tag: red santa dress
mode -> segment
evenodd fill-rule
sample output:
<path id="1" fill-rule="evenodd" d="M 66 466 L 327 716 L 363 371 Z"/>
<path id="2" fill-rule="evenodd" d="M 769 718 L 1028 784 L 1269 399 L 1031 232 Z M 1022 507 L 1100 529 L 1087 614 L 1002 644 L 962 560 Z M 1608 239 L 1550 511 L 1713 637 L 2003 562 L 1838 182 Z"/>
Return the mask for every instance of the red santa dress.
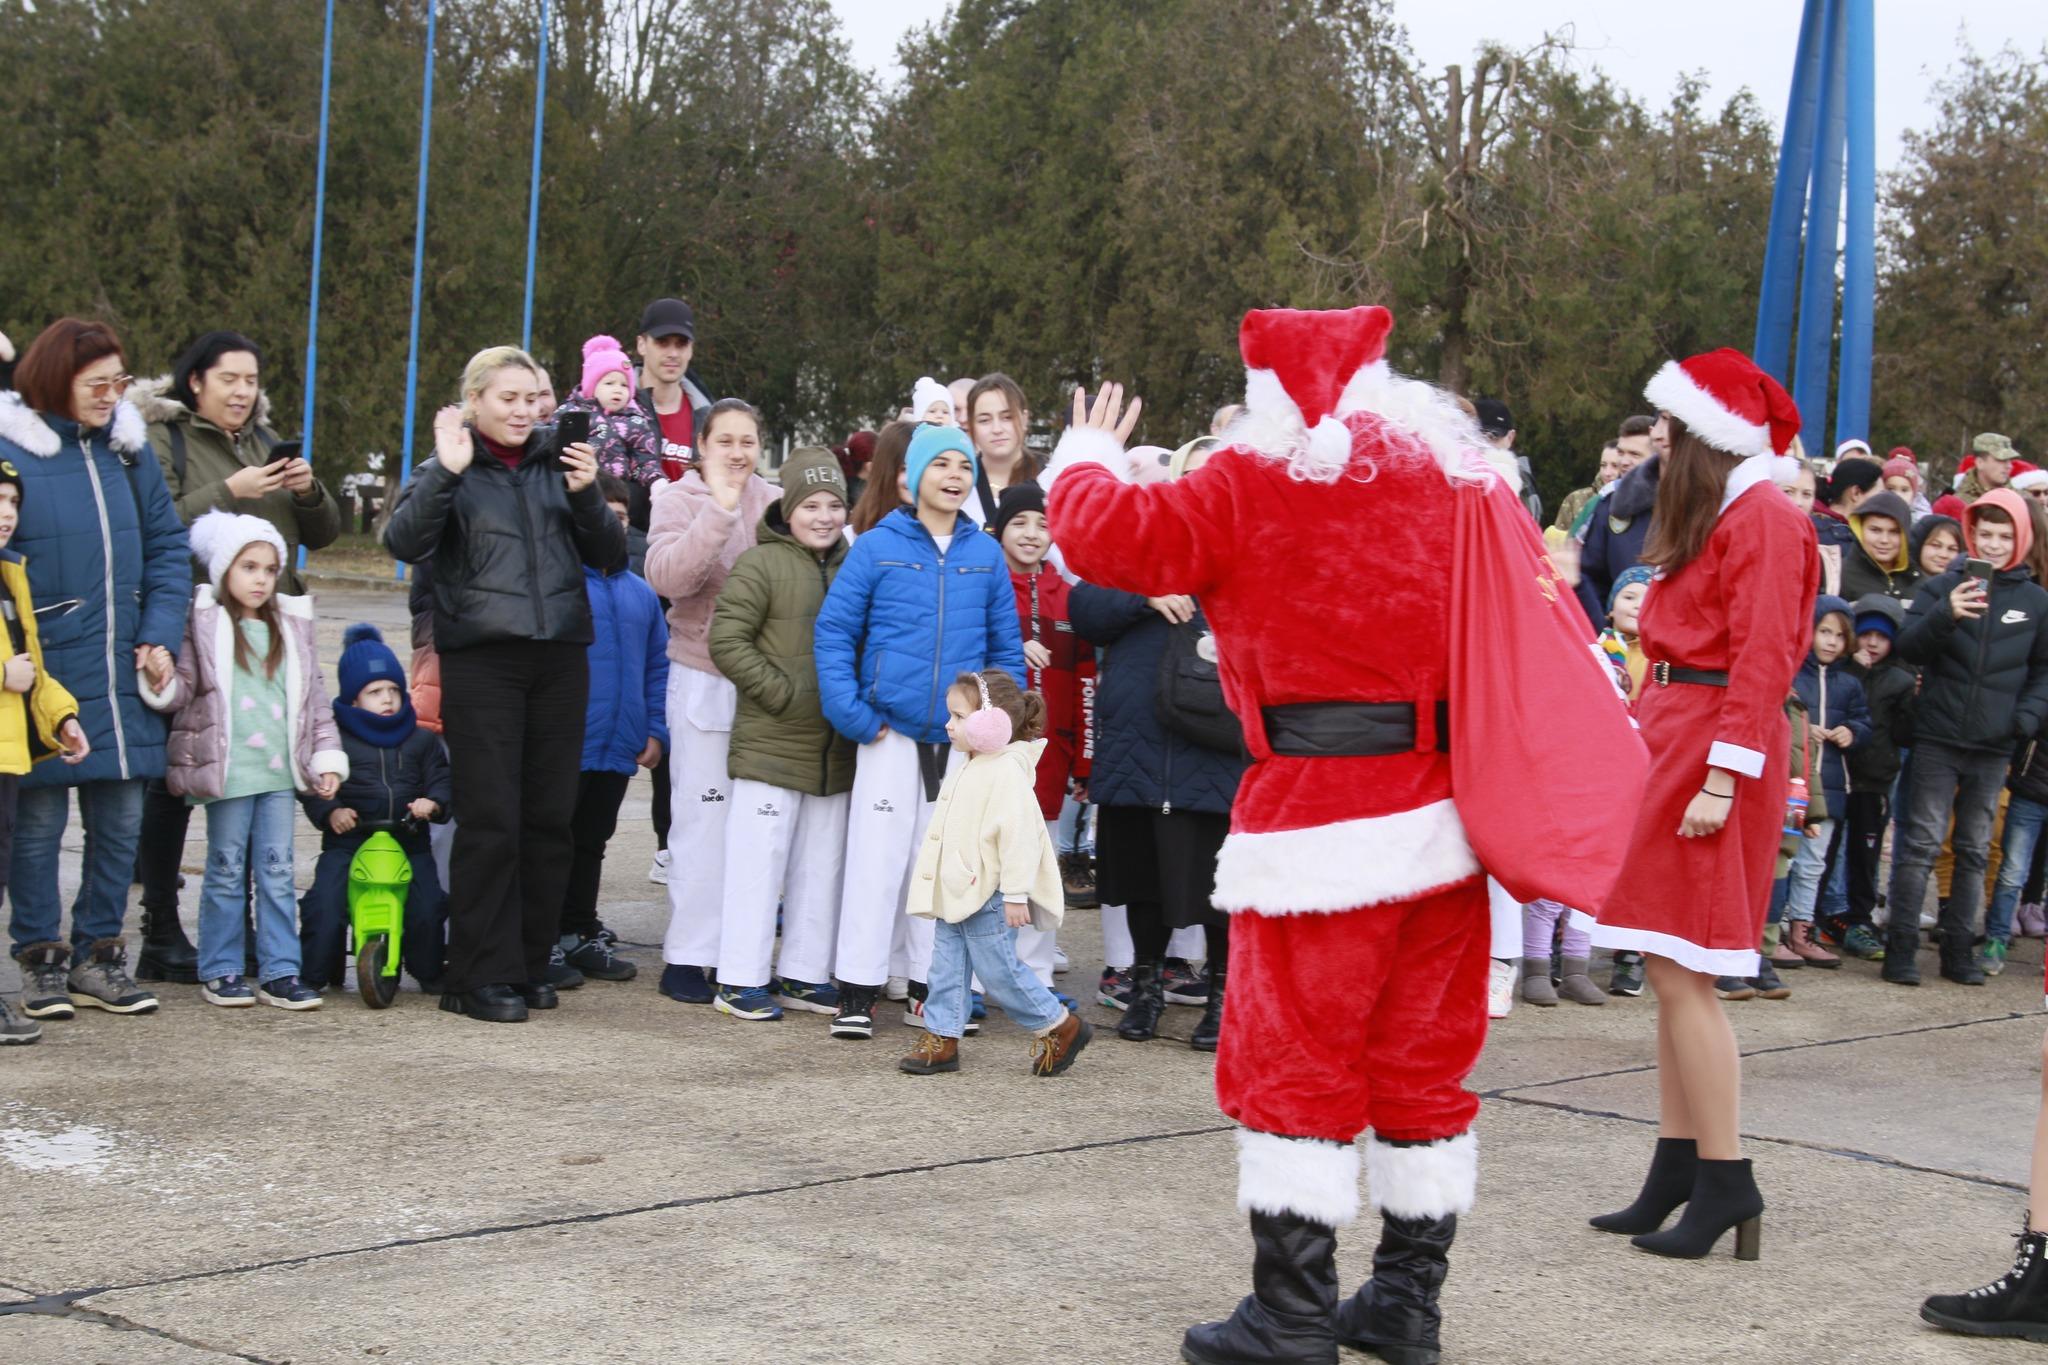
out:
<path id="1" fill-rule="evenodd" d="M 1357 1138 L 1364 1129 L 1371 1201 L 1394 1216 L 1439 1217 L 1472 1207 L 1477 1149 L 1468 1130 L 1479 1102 L 1463 1085 L 1483 1046 L 1490 932 L 1486 882 L 1453 797 L 1453 761 L 1439 721 L 1451 692 L 1461 498 L 1514 497 L 1474 453 L 1479 433 L 1439 390 L 1392 376 L 1381 359 L 1391 315 L 1366 307 L 1341 313 L 1253 312 L 1244 322 L 1248 414 L 1204 468 L 1172 484 L 1126 484 L 1121 445 L 1104 430 L 1077 426 L 1062 440 L 1051 475 L 1047 520 L 1071 570 L 1087 581 L 1146 595 L 1198 595 L 1214 631 L 1225 696 L 1242 723 L 1250 757 L 1217 866 L 1214 905 L 1232 914 L 1228 999 L 1216 1072 L 1219 1106 L 1239 1123 L 1240 1208 L 1347 1225 L 1359 1209 Z M 1343 757 L 1274 752 L 1275 707 L 1405 703 L 1414 734 L 1406 750 Z M 1578 616 L 1571 677 L 1537 682 L 1496 659 L 1504 686 L 1554 701 L 1598 689 L 1617 716 L 1620 709 Z M 1521 513 L 1509 568 L 1534 610 L 1559 602 L 1532 528 Z M 1620 861 L 1609 839 L 1610 879 Z"/>

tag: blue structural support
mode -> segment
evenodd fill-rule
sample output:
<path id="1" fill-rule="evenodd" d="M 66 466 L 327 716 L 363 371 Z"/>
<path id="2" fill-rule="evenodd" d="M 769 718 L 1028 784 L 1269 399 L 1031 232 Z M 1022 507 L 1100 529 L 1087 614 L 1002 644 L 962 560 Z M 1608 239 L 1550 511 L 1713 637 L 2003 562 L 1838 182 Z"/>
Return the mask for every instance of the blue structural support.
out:
<path id="1" fill-rule="evenodd" d="M 301 429 L 301 457 L 310 464 L 313 460 L 318 366 L 318 330 L 320 310 L 325 195 L 327 175 L 331 103 L 331 78 L 335 17 L 335 0 L 327 0 L 322 55 L 315 194 Z M 299 546 L 297 567 L 303 571 L 307 563 L 304 545 Z"/>
<path id="2" fill-rule="evenodd" d="M 1829 399 L 1834 397 L 1833 439 L 1868 438 L 1875 215 L 1874 0 L 1806 0 L 1766 241 L 1754 346 L 1756 360 L 1791 389 L 1803 415 L 1803 441 L 1810 455 L 1830 454 Z M 1840 331 L 1835 320 L 1838 289 L 1841 309 Z M 1838 252 L 1844 271 L 1837 279 Z"/>
<path id="3" fill-rule="evenodd" d="M 528 230 L 521 348 L 530 351 L 534 303 L 544 125 L 549 55 L 549 0 L 541 0 L 539 11 L 539 31 L 535 105 L 531 159 Z"/>

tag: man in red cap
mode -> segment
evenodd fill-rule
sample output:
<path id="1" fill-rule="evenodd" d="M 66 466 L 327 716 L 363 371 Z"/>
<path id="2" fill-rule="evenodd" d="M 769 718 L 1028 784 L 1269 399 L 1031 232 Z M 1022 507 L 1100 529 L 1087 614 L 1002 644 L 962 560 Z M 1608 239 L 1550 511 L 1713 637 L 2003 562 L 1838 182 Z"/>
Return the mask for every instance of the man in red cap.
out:
<path id="1" fill-rule="evenodd" d="M 1484 436 L 1447 393 L 1391 374 L 1382 358 L 1392 316 L 1380 307 L 1329 312 L 1253 311 L 1241 326 L 1248 408 L 1206 467 L 1172 484 L 1128 485 L 1124 446 L 1138 415 L 1113 384 L 1088 406 L 1082 393 L 1052 469 L 1047 520 L 1082 579 L 1145 595 L 1196 594 L 1213 627 L 1224 686 L 1251 755 L 1217 867 L 1214 904 L 1233 914 L 1229 996 L 1216 1072 L 1220 1106 L 1239 1123 L 1239 1198 L 1255 1239 L 1254 1291 L 1228 1320 L 1190 1329 L 1182 1356 L 1199 1365 L 1334 1361 L 1339 1341 L 1403 1362 L 1438 1359 L 1439 1293 L 1458 1214 L 1471 1208 L 1476 1180 L 1475 1096 L 1462 1086 L 1484 1044 L 1490 923 L 1483 866 L 1518 898 L 1601 904 L 1620 860 L 1606 815 L 1641 776 L 1641 751 L 1580 614 L 1510 485 L 1483 460 Z M 1334 1231 L 1357 1216 L 1358 1136 L 1370 1128 L 1365 1165 L 1383 1229 L 1372 1282 L 1339 1306 Z M 1369 525 L 1391 541 L 1367 564 L 1337 548 L 1330 528 Z M 1603 753 L 1602 766 L 1543 751 L 1552 734 Z M 1334 973 L 1359 988 L 1336 993 L 1303 988 Z M 1458 780 L 1477 761 L 1484 778 Z"/>

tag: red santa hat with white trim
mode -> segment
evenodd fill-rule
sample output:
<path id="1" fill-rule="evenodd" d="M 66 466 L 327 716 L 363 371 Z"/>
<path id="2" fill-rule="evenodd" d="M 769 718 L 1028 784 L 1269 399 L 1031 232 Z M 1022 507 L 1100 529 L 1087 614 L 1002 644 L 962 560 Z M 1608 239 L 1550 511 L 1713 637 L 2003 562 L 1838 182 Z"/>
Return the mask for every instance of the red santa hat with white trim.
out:
<path id="1" fill-rule="evenodd" d="M 1661 411 L 1682 421 L 1689 432 L 1712 448 L 1734 456 L 1785 455 L 1801 425 L 1799 412 L 1790 394 L 1746 354 L 1725 347 L 1680 361 L 1669 361 L 1645 384 L 1645 397 Z"/>

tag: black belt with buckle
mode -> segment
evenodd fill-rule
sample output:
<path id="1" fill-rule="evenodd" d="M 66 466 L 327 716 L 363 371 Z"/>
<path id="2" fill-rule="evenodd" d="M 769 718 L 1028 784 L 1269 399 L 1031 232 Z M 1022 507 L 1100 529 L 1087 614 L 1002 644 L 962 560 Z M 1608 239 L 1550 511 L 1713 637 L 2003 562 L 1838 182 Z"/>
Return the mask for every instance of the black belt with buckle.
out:
<path id="1" fill-rule="evenodd" d="M 1661 687 L 1676 683 L 1725 688 L 1729 685 L 1729 674 L 1725 671 L 1697 669 L 1674 665 L 1667 662 L 1655 662 L 1650 665 L 1650 679 Z"/>
<path id="2" fill-rule="evenodd" d="M 1275 755 L 1293 757 L 1389 756 L 1417 751 L 1416 707 L 1411 703 L 1318 702 L 1276 705 L 1263 708 L 1262 714 L 1268 742 Z M 1440 701 L 1435 704 L 1435 751 L 1448 752 L 1448 702 Z"/>

